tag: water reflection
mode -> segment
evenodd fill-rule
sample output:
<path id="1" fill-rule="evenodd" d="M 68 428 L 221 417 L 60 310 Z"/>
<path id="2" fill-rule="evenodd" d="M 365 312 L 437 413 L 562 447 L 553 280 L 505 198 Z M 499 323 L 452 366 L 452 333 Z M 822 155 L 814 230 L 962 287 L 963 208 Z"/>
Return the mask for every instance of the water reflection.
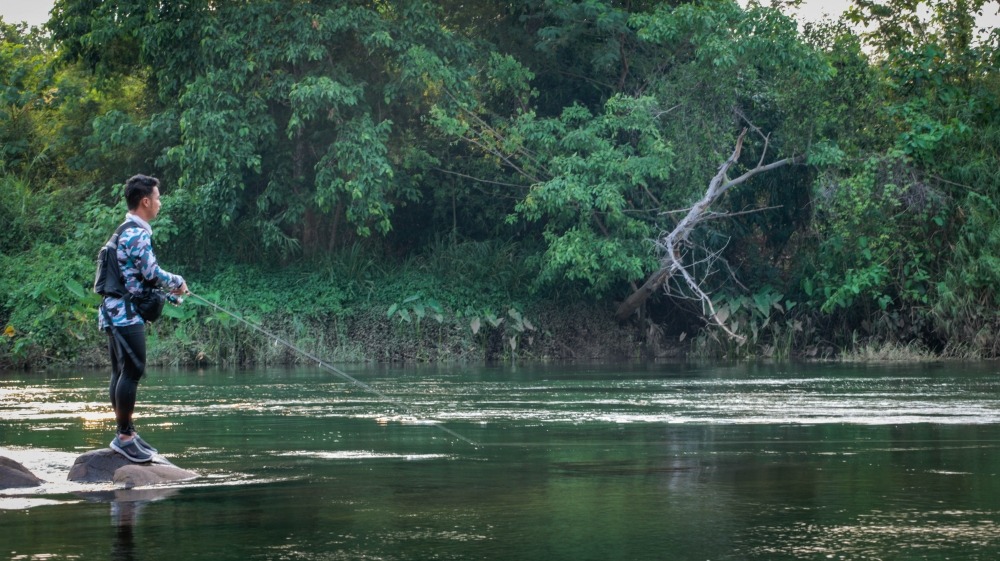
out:
<path id="1" fill-rule="evenodd" d="M 30 516 L 0 510 L 0 552 L 17 551 L 21 558 L 87 558 L 207 560 L 286 559 L 509 559 L 551 561 L 589 559 L 758 561 L 836 559 L 1000 559 L 1000 378 L 996 369 L 845 369 L 822 366 L 790 371 L 752 367 L 697 370 L 661 368 L 418 369 L 350 371 L 383 393 L 410 406 L 403 411 L 316 370 L 154 373 L 144 387 L 143 433 L 177 463 L 206 476 L 182 489 L 99 490 L 85 500 L 63 491 L 61 504 L 30 509 Z M 107 430 L 84 413 L 103 404 L 104 372 L 91 378 L 28 381 L 26 394 L 0 381 L 0 438 L 56 481 L 81 449 L 107 445 Z M 473 447 L 425 423 L 441 423 L 482 445 Z M 61 487 L 48 482 L 48 497 Z"/>
<path id="2" fill-rule="evenodd" d="M 134 534 L 135 528 L 138 524 L 141 513 L 151 503 L 169 498 L 180 492 L 178 488 L 148 488 L 146 489 L 119 489 L 111 491 L 81 492 L 76 494 L 89 502 L 106 502 L 110 504 L 111 521 L 115 531 L 114 538 L 112 542 L 110 560 L 115 561 L 132 561 L 146 556 L 137 556 L 137 547 Z"/>
<path id="3" fill-rule="evenodd" d="M 969 556 L 963 559 L 995 559 L 992 553 L 1000 543 L 1000 526 L 997 522 L 998 512 L 953 510 L 937 511 L 906 511 L 886 512 L 877 510 L 858 516 L 852 523 L 841 524 L 818 521 L 804 521 L 781 527 L 760 527 L 758 538 L 768 543 L 753 546 L 754 557 L 771 558 L 881 559 L 886 557 L 886 551 L 893 551 L 901 559 L 926 559 L 949 558 L 946 552 L 954 550 L 957 544 L 971 545 Z"/>

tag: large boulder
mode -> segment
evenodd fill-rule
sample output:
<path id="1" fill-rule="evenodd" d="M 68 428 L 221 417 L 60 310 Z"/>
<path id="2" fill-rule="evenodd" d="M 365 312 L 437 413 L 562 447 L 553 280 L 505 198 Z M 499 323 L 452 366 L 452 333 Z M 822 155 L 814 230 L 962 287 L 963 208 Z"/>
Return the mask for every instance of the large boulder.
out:
<path id="1" fill-rule="evenodd" d="M 184 481 L 199 478 L 198 474 L 178 467 L 172 464 L 166 465 L 153 463 L 144 465 L 134 464 L 124 466 L 115 471 L 113 477 L 113 482 L 126 489 L 129 489 L 172 482 Z"/>
<path id="2" fill-rule="evenodd" d="M 88 452 L 78 457 L 69 471 L 68 479 L 75 482 L 88 483 L 104 483 L 111 482 L 128 489 L 135 487 L 155 485 L 190 480 L 199 477 L 197 473 L 177 467 L 158 454 L 152 462 L 138 464 L 130 461 L 110 448 Z"/>
<path id="3" fill-rule="evenodd" d="M 0 489 L 34 487 L 42 485 L 43 481 L 36 476 L 21 464 L 11 459 L 0 456 Z"/>

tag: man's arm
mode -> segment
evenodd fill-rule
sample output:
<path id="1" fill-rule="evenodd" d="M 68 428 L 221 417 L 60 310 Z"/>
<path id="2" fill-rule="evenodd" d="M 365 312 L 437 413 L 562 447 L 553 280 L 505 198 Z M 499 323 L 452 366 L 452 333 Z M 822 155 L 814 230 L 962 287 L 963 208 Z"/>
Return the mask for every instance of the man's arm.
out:
<path id="1" fill-rule="evenodd" d="M 143 229 L 139 228 L 139 234 L 126 242 L 127 252 L 144 279 L 148 281 L 154 281 L 158 287 L 167 289 L 173 292 L 186 291 L 186 282 L 181 276 L 166 271 L 160 267 L 154 254 L 149 233 Z"/>

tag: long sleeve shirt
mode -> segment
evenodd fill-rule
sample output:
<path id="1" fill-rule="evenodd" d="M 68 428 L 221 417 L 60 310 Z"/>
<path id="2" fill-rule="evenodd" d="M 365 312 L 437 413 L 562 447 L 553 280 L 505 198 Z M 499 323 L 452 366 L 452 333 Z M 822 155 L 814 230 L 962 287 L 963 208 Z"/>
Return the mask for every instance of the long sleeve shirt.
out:
<path id="1" fill-rule="evenodd" d="M 126 290 L 132 294 L 142 293 L 144 281 L 154 283 L 157 287 L 167 290 L 173 290 L 181 287 L 185 281 L 181 276 L 167 272 L 158 265 L 152 246 L 152 228 L 148 223 L 134 214 L 128 213 L 125 220 L 133 222 L 138 225 L 124 229 L 118 239 L 117 252 L 117 260 L 124 278 Z M 113 325 L 120 327 L 144 323 L 131 302 L 123 298 L 106 297 L 102 305 L 107 311 Z M 99 310 L 98 324 L 101 329 L 108 328 L 107 319 L 103 311 Z"/>

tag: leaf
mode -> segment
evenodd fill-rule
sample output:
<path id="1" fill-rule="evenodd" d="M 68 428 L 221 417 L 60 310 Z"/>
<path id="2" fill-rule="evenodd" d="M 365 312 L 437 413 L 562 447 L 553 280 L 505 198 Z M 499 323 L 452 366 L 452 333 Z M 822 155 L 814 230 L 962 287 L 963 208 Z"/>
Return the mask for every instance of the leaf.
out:
<path id="1" fill-rule="evenodd" d="M 811 297 L 814 292 L 814 286 L 811 278 L 807 277 L 802 281 L 802 287 L 807 296 Z"/>
<path id="2" fill-rule="evenodd" d="M 186 319 L 184 315 L 177 306 L 166 306 L 163 308 L 162 315 L 165 317 L 176 319 Z"/>
<path id="3" fill-rule="evenodd" d="M 387 311 L 387 318 L 391 318 L 396 312 L 399 307 L 398 303 L 395 303 L 391 305 Z"/>
<path id="4" fill-rule="evenodd" d="M 721 307 L 716 313 L 715 318 L 719 324 L 724 324 L 727 319 L 729 318 L 730 314 L 729 310 L 725 307 Z"/>
<path id="5" fill-rule="evenodd" d="M 481 322 L 479 317 L 474 317 L 470 323 L 470 329 L 474 335 L 478 334 L 481 326 Z"/>
<path id="6" fill-rule="evenodd" d="M 74 282 L 66 281 L 64 284 L 71 293 L 80 299 L 84 299 L 88 296 L 80 285 Z"/>
<path id="7" fill-rule="evenodd" d="M 499 318 L 492 313 L 488 313 L 485 318 L 488 323 L 495 328 L 499 326 L 504 320 L 504 318 Z"/>

